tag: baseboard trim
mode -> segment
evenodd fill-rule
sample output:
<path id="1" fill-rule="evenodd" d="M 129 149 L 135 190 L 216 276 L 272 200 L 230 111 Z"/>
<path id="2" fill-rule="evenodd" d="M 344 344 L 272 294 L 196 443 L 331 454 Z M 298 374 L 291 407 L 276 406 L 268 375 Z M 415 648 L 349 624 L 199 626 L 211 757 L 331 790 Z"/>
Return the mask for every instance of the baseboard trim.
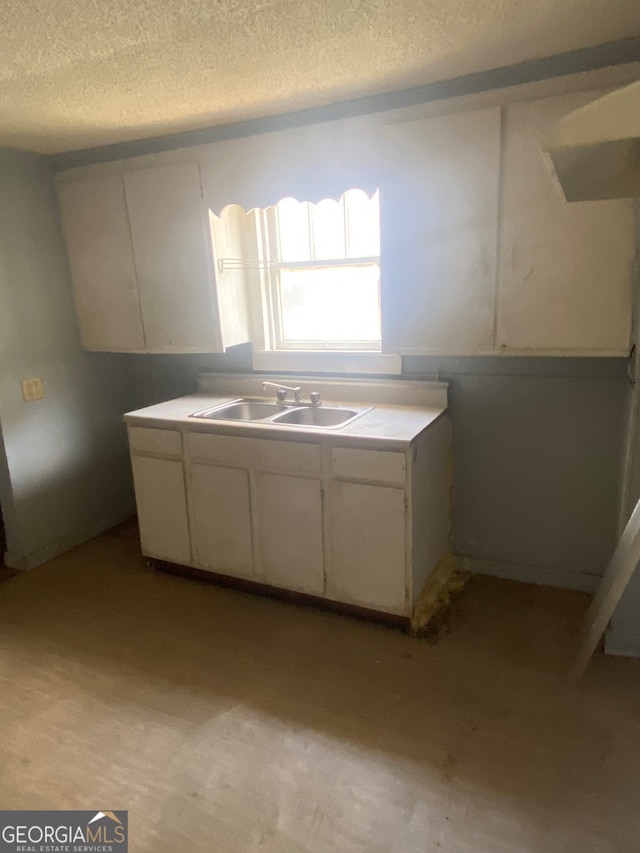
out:
<path id="1" fill-rule="evenodd" d="M 587 592 L 595 592 L 601 580 L 600 576 L 549 568 L 456 555 L 461 561 L 464 569 L 474 574 L 481 574 L 540 585 L 571 589 Z"/>
<path id="2" fill-rule="evenodd" d="M 116 512 L 104 517 L 81 529 L 43 548 L 29 554 L 20 556 L 9 552 L 5 553 L 5 564 L 10 567 L 21 570 L 30 570 L 89 540 L 134 516 L 136 511 L 133 503 Z"/>

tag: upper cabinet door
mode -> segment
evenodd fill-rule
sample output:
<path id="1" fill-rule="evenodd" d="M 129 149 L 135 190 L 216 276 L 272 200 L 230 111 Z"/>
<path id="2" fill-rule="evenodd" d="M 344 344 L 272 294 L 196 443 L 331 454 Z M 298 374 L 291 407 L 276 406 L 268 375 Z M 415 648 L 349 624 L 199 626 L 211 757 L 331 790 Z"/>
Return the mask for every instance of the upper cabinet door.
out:
<path id="1" fill-rule="evenodd" d="M 221 350 L 218 312 L 215 298 L 210 238 L 201 189 L 198 164 L 186 162 L 124 173 L 126 197 L 145 331 L 147 352 L 212 352 Z"/>
<path id="2" fill-rule="evenodd" d="M 381 183 L 381 294 L 383 351 L 410 354 L 480 354 L 493 352 L 500 150 L 500 109 L 493 108 L 388 125 L 384 131 Z"/>
<path id="3" fill-rule="evenodd" d="M 58 184 L 58 190 L 62 219 L 69 259 L 82 346 L 90 350 L 125 351 L 144 351 L 145 344 L 122 177 L 117 174 Z"/>
<path id="4" fill-rule="evenodd" d="M 593 99 L 593 94 L 580 94 L 515 104 L 506 108 L 499 270 L 498 347 L 504 352 L 612 355 L 626 353 L 629 347 L 631 314 L 631 272 L 635 254 L 632 203 L 626 200 L 567 203 L 541 150 L 540 141 L 545 130 L 559 118 Z"/>

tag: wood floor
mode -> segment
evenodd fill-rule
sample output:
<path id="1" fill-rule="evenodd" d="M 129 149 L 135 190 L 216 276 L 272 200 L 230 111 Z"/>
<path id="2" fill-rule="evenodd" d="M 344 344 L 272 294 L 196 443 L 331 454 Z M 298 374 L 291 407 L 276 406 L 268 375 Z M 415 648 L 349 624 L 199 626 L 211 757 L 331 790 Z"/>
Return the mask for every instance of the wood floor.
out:
<path id="1" fill-rule="evenodd" d="M 150 571 L 139 556 L 134 527 L 123 526 L 47 564 L 0 585 L 0 808 L 128 809 L 131 853 L 338 851 L 342 853 L 625 853 L 640 850 L 640 662 L 597 656 L 577 690 L 562 688 L 577 628 L 589 600 L 583 595 L 483 578 L 474 579 L 455 605 L 450 631 L 434 644 L 409 638 L 396 630 Z"/>

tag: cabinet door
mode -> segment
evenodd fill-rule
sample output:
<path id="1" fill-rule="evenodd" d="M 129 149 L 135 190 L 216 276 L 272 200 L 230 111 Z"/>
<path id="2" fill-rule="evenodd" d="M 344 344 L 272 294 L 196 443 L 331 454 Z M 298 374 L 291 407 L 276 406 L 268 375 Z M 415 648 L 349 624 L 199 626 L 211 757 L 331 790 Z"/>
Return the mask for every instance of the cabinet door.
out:
<path id="1" fill-rule="evenodd" d="M 175 563 L 188 564 L 191 560 L 191 553 L 187 511 L 186 495 L 182 461 L 139 456 L 133 455 L 132 461 L 139 526 L 143 552 L 147 555 Z"/>
<path id="2" fill-rule="evenodd" d="M 211 247 L 201 190 L 198 165 L 194 163 L 181 163 L 125 173 L 124 179 L 147 347 L 148 352 L 219 351 L 220 347 L 216 301 L 214 296 Z"/>
<path id="3" fill-rule="evenodd" d="M 322 595 L 324 591 L 324 570 L 322 524 L 322 493 L 320 480 L 263 473 L 257 473 L 255 477 L 257 518 L 257 547 L 259 555 L 260 577 L 265 583 L 315 595 Z"/>
<path id="4" fill-rule="evenodd" d="M 631 315 L 631 273 L 635 252 L 632 204 L 627 200 L 567 203 L 542 153 L 540 141 L 544 131 L 560 117 L 594 98 L 592 93 L 549 98 L 512 105 L 506 108 L 503 174 L 503 195 L 499 267 L 498 344 L 503 351 L 546 352 L 597 354 L 625 354 L 629 348 Z"/>
<path id="5" fill-rule="evenodd" d="M 405 613 L 406 566 L 405 529 L 405 498 L 403 490 L 382 486 L 337 481 L 332 483 L 330 505 L 331 557 L 327 581 L 327 597 L 341 601 L 399 614 Z"/>
<path id="6" fill-rule="evenodd" d="M 134 262 L 128 223 L 123 183 L 121 175 L 111 175 L 79 182 L 59 183 L 58 188 L 62 220 L 69 260 L 82 345 L 85 349 L 107 351 L 143 351 L 145 346 Z"/>
<path id="7" fill-rule="evenodd" d="M 248 470 L 203 464 L 193 464 L 190 487 L 190 504 L 193 539 L 194 559 L 201 567 L 233 576 L 250 577 L 253 573 L 252 541 L 249 482 Z"/>
<path id="8" fill-rule="evenodd" d="M 382 350 L 411 354 L 476 354 L 492 352 L 493 344 L 500 149 L 500 111 L 495 108 L 392 124 L 384 129 L 384 165 L 380 188 Z"/>

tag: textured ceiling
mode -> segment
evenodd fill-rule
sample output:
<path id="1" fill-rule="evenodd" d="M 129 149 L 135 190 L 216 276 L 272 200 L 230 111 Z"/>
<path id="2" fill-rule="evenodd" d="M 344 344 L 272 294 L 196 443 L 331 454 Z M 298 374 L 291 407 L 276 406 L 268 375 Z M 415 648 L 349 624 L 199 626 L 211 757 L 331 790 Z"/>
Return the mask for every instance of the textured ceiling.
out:
<path id="1" fill-rule="evenodd" d="M 0 144 L 51 153 L 152 136 L 328 103 L 351 97 L 418 85 L 638 35 L 640 31 L 639 0 L 252 0 L 3 0 L 0 5 Z"/>

